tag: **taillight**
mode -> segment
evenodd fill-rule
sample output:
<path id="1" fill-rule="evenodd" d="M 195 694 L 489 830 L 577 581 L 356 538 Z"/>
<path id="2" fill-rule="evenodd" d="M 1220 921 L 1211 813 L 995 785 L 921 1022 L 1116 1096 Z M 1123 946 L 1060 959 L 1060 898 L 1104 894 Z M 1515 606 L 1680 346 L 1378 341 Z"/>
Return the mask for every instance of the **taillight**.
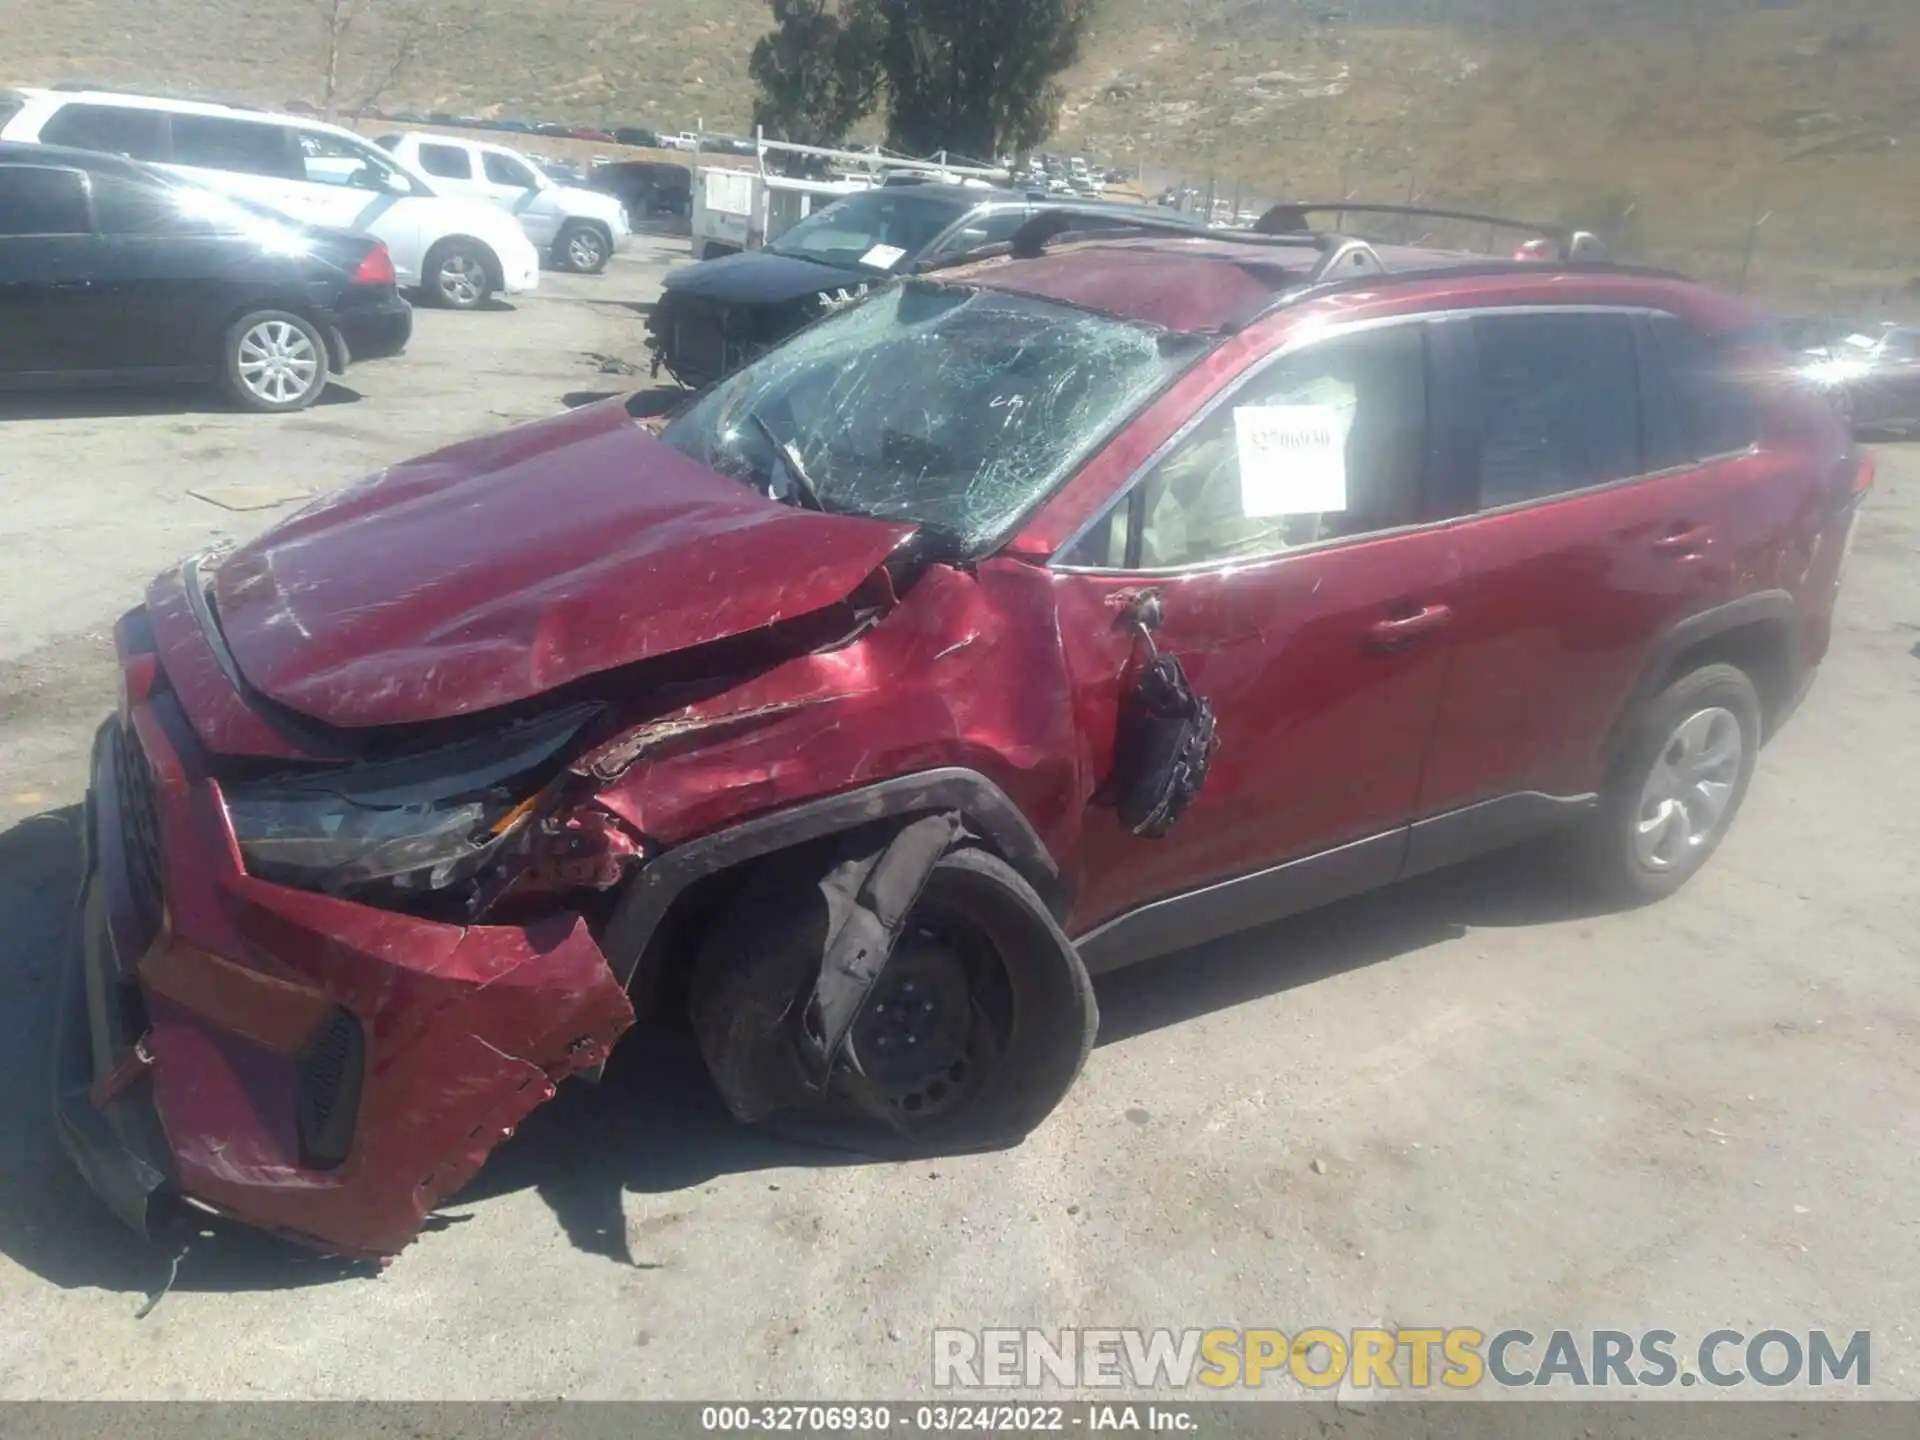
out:
<path id="1" fill-rule="evenodd" d="M 387 285 L 396 283 L 396 273 L 387 245 L 381 241 L 361 262 L 353 276 L 351 283 L 358 285 Z"/>
<path id="2" fill-rule="evenodd" d="M 1857 498 L 1863 496 L 1873 487 L 1877 477 L 1877 463 L 1872 452 L 1864 449 L 1856 451 L 1854 472 L 1849 489 L 1850 497 Z"/>

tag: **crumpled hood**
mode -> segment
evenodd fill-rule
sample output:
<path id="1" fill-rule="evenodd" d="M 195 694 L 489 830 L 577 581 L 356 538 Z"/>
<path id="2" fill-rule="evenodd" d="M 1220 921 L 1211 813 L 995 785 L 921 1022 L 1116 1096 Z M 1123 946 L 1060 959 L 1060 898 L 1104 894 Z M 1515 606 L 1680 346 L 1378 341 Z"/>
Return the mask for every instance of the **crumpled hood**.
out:
<path id="1" fill-rule="evenodd" d="M 638 428 L 618 399 L 465 443 L 385 471 L 313 505 L 225 559 L 215 574 L 212 599 L 224 639 L 246 681 L 273 701 L 336 726 L 365 727 L 447 718 L 523 700 L 584 676 L 741 634 L 844 600 L 912 530 L 908 526 L 788 508 L 682 455 Z"/>
<path id="2" fill-rule="evenodd" d="M 761 250 L 717 258 L 669 273 L 664 282 L 666 291 L 720 301 L 729 304 L 779 304 L 833 289 L 871 284 L 882 277 L 872 272 L 829 265 Z"/>

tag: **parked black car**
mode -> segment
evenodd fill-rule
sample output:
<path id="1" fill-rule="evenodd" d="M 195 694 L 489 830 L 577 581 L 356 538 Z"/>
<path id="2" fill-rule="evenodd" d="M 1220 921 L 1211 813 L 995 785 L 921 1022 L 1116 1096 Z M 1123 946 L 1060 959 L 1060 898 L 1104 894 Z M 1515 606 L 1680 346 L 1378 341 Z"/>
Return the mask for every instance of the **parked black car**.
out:
<path id="1" fill-rule="evenodd" d="M 616 196 L 626 208 L 630 222 L 636 224 L 657 216 L 687 217 L 690 213 L 692 176 L 687 166 L 672 162 L 612 162 L 594 168 L 587 182 L 591 188 Z"/>
<path id="2" fill-rule="evenodd" d="M 656 148 L 660 142 L 657 131 L 647 127 L 627 126 L 616 128 L 613 132 L 616 141 L 622 144 L 642 148 Z"/>
<path id="3" fill-rule="evenodd" d="M 1825 392 L 1859 432 L 1909 432 L 1920 428 L 1920 327 L 1886 322 L 1851 322 L 1829 319 L 1797 319 L 1783 322 L 1781 329 L 1788 343 L 1801 357 L 1800 371 L 1804 377 Z"/>
<path id="4" fill-rule="evenodd" d="M 120 157 L 57 147 L 0 143 L 0 388 L 213 380 L 239 406 L 279 413 L 305 408 L 350 362 L 399 354 L 411 337 L 412 309 L 396 292 L 394 267 L 383 242 L 364 236 L 305 226 L 267 209 Z"/>
<path id="5" fill-rule="evenodd" d="M 1041 210 L 1068 218 L 1074 231 L 1122 230 L 1147 221 L 1163 232 L 1169 222 L 1165 212 L 1089 201 L 1053 203 L 1035 200 L 1024 192 L 938 183 L 886 185 L 837 200 L 784 232 L 763 249 L 715 258 L 670 273 L 648 322 L 656 375 L 662 368 L 687 387 L 702 389 L 829 311 L 854 301 L 890 277 L 938 269 L 1008 242 Z"/>

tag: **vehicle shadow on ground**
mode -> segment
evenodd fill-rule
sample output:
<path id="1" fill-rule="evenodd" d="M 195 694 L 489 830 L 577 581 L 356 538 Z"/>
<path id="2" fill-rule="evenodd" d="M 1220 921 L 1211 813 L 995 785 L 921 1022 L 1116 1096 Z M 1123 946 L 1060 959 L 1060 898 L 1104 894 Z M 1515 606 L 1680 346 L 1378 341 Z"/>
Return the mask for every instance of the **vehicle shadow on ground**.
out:
<path id="1" fill-rule="evenodd" d="M 569 392 L 561 397 L 562 405 L 569 409 L 574 409 L 627 395 L 629 412 L 637 419 L 646 419 L 666 415 L 689 398 L 689 391 L 676 387 L 656 387 L 635 392 L 619 390 L 585 390 Z"/>
<path id="2" fill-rule="evenodd" d="M 861 1155 L 791 1142 L 733 1123 L 705 1072 L 689 1028 L 676 1019 L 642 1025 L 623 1039 L 599 1086 L 574 1082 L 534 1115 L 429 1229 L 457 1226 L 474 1203 L 528 1189 L 538 1193 L 578 1249 L 625 1264 L 644 1265 L 628 1248 L 624 1194 L 679 1192 L 728 1176 L 776 1168 L 870 1164 Z M 169 1252 L 141 1240 L 108 1215 L 65 1163 L 50 1122 L 50 1084 L 54 1013 L 81 864 L 79 806 L 28 818 L 0 833 L 0 1103 L 0 1252 L 56 1286 L 108 1289 L 136 1296 L 156 1290 L 167 1278 Z M 1109 1044 L 1427 948 L 1473 929 L 1565 921 L 1601 912 L 1566 875 L 1552 847 L 1536 847 L 1478 861 L 1106 977 L 1097 986 L 1102 1016 L 1100 1043 Z M 214 1221 L 191 1238 L 174 1289 L 219 1292 L 269 1290 L 374 1276 L 372 1266 L 322 1257 L 239 1226 Z"/>
<path id="3" fill-rule="evenodd" d="M 202 414 L 230 416 L 250 421 L 271 422 L 273 416 L 247 414 L 209 387 L 194 384 L 79 390 L 20 391 L 0 394 L 0 422 L 19 420 L 55 420 L 135 417 L 157 415 Z M 314 403 L 314 409 L 358 403 L 363 397 L 359 391 L 332 381 Z"/>
<path id="4" fill-rule="evenodd" d="M 527 1188 L 538 1192 L 579 1249 L 629 1264 L 644 1263 L 628 1250 L 622 1198 L 626 1192 L 657 1194 L 688 1190 L 725 1175 L 777 1168 L 876 1163 L 858 1154 L 795 1143 L 734 1123 L 707 1076 L 688 1026 L 663 1020 L 623 1038 L 601 1086 L 565 1086 L 554 1102 L 534 1114 L 454 1203 L 455 1208 Z M 1605 910 L 1566 868 L 1563 854 L 1551 845 L 1483 859 L 1107 976 L 1097 982 L 1101 1045 L 1116 1043 L 1227 1007 L 1294 989 L 1460 937 L 1472 929 L 1541 924 L 1593 916 Z"/>

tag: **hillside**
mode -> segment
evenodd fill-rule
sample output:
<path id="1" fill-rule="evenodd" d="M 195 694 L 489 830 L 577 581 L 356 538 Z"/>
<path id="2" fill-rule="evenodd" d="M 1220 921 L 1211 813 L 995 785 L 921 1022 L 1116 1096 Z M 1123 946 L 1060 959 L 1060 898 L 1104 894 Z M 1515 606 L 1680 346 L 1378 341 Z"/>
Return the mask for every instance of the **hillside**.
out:
<path id="1" fill-rule="evenodd" d="M 1612 232 L 1627 253 L 1690 264 L 1725 279 L 1738 274 L 1751 217 L 1772 212 L 1760 233 L 1755 275 L 1778 288 L 1802 289 L 1813 272 L 1899 288 L 1920 270 L 1920 6 L 1899 0 L 1105 0 L 1084 60 L 1068 77 L 1070 98 L 1055 145 L 1141 168 L 1150 188 L 1181 182 L 1251 203 L 1283 194 L 1483 204 L 1577 220 Z M 742 128 L 751 103 L 745 58 L 769 19 L 763 0 L 577 0 L 564 8 L 504 0 L 361 0 L 367 8 L 343 50 L 340 93 L 358 98 L 412 33 L 418 52 L 381 96 L 386 106 L 575 121 Z M 317 0 L 0 0 L 0 76 L 17 83 L 75 78 L 280 103 L 320 98 L 324 45 Z"/>

